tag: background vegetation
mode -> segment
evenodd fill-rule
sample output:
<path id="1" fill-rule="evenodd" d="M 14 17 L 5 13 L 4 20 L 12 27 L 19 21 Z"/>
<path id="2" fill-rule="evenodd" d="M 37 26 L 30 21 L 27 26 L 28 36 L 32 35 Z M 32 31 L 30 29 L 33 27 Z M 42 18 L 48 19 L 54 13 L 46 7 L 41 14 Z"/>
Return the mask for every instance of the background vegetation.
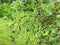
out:
<path id="1" fill-rule="evenodd" d="M 0 45 L 60 45 L 60 0 L 0 0 Z"/>

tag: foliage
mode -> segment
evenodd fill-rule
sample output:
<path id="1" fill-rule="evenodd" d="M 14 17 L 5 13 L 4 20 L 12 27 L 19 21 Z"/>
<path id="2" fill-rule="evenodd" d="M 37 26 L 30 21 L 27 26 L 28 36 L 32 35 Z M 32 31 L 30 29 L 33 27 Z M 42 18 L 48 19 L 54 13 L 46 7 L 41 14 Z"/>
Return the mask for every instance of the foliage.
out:
<path id="1" fill-rule="evenodd" d="M 57 45 L 55 44 L 59 45 L 60 43 L 60 11 L 59 8 L 60 10 L 60 5 L 59 1 L 57 2 L 56 0 L 52 1 L 54 0 L 16 0 L 14 1 L 12 0 L 12 2 L 8 3 L 10 1 L 3 0 L 3 4 L 1 1 L 0 6 L 0 35 L 1 33 L 0 38 L 0 45 L 49 45 L 47 44 L 52 45 Z"/>

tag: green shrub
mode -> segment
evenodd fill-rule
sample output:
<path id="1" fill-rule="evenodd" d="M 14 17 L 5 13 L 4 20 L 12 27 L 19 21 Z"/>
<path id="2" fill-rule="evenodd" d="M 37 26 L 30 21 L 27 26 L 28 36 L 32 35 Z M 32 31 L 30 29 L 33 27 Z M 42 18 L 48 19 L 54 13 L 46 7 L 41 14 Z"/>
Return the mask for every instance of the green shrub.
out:
<path id="1" fill-rule="evenodd" d="M 55 44 L 59 45 L 60 43 L 59 44 L 60 40 L 60 9 L 59 11 L 60 7 L 60 4 L 55 1 L 51 0 L 52 1 L 48 0 L 15 0 L 17 1 L 13 1 L 10 5 L 7 3 L 1 3 L 0 6 L 0 35 L 1 33 L 0 37 L 0 44 L 2 45 L 6 44 L 4 45 L 49 45 L 47 44 L 52 45 L 57 45 Z M 1 39 L 6 40 L 5 42 L 1 40 Z"/>

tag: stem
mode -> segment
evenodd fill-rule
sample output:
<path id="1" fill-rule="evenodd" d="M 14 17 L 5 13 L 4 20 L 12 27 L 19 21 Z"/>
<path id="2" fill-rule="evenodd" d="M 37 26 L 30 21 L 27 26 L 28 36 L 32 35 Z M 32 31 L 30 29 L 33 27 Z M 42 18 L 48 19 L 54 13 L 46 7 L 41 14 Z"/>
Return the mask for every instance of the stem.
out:
<path id="1" fill-rule="evenodd" d="M 12 44 L 12 45 L 16 45 L 16 44 L 15 40 Z"/>

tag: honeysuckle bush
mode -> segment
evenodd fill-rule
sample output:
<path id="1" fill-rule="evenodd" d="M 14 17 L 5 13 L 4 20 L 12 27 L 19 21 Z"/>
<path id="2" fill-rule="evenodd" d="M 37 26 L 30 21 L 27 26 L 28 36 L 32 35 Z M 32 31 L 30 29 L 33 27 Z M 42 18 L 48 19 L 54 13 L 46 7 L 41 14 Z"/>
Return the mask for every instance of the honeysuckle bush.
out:
<path id="1" fill-rule="evenodd" d="M 52 45 L 57 45 L 55 44 L 59 45 L 60 43 L 60 2 L 57 0 L 58 1 L 54 0 L 55 1 L 51 0 L 14 0 L 16 1 L 12 1 L 12 3 L 5 3 L 7 2 L 3 3 L 0 3 L 0 35 L 1 33 L 0 38 L 0 45 L 49 45 L 47 44 Z"/>

